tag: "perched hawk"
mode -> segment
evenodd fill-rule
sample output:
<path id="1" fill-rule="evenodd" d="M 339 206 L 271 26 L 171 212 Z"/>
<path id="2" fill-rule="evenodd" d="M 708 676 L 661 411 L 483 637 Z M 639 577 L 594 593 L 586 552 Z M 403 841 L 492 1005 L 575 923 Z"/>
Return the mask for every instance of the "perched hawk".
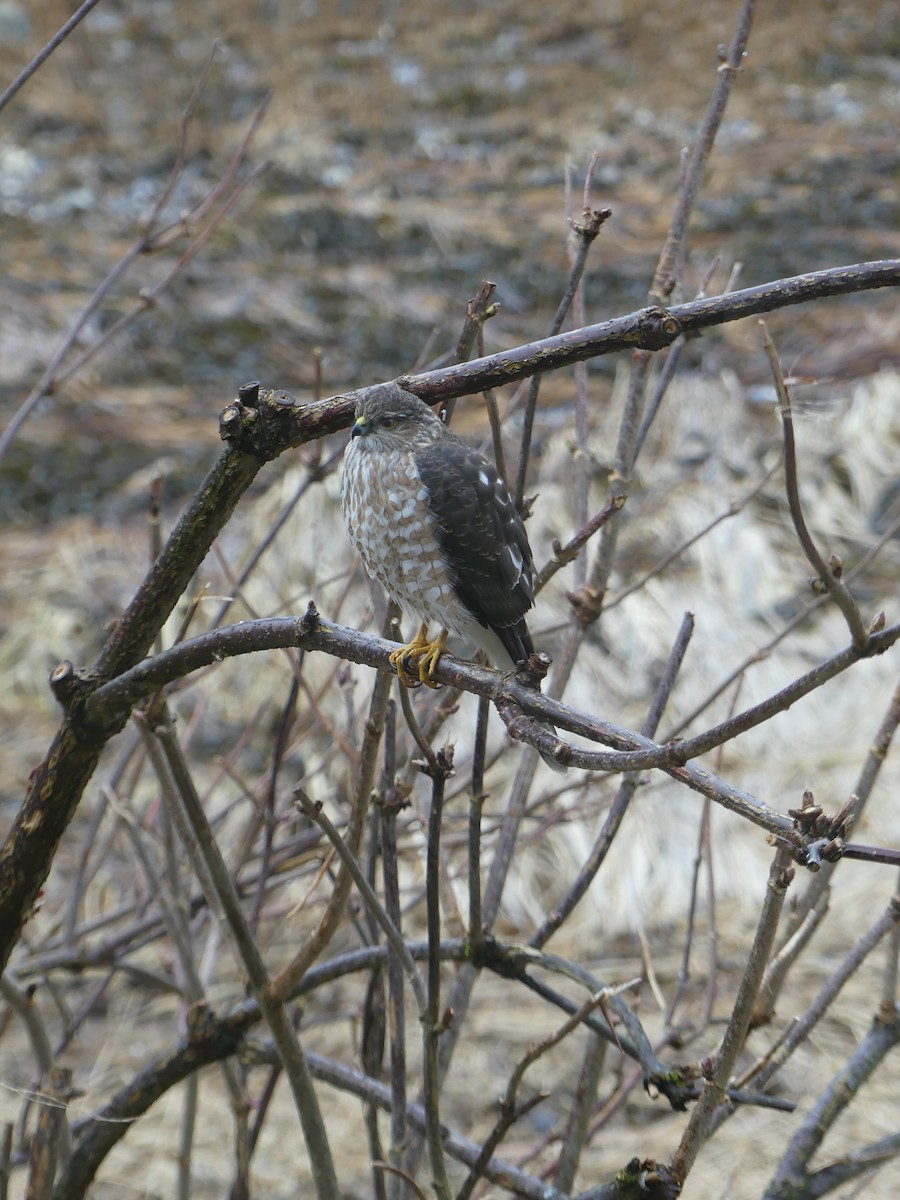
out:
<path id="1" fill-rule="evenodd" d="M 390 655 L 401 681 L 411 687 L 416 681 L 406 664 L 417 662 L 417 680 L 435 687 L 432 675 L 451 630 L 484 650 L 495 667 L 507 670 L 534 652 L 524 616 L 533 605 L 533 560 L 523 522 L 494 463 L 456 437 L 424 402 L 394 383 L 371 388 L 357 406 L 356 419 L 344 458 L 341 501 L 345 522 L 369 575 L 379 580 L 404 610 L 416 616 L 421 624 L 413 641 Z M 432 622 L 440 631 L 435 641 L 428 640 L 427 629 Z"/>

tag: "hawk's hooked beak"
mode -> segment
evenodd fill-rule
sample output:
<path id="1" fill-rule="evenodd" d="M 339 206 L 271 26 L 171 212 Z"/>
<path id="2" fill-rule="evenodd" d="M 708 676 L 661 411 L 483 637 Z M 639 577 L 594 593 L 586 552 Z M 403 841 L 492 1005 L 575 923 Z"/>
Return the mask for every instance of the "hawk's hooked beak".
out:
<path id="1" fill-rule="evenodd" d="M 359 436 L 363 436 L 369 432 L 369 427 L 365 417 L 361 416 L 355 421 L 351 431 L 351 439 Z"/>

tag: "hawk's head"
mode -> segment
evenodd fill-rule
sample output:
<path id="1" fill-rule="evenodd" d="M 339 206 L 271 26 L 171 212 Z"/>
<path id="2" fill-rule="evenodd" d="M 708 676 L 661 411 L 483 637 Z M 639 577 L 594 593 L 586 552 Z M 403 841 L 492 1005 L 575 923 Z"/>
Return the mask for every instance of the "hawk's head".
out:
<path id="1" fill-rule="evenodd" d="M 432 409 L 417 397 L 394 384 L 384 384 L 369 390 L 358 403 L 355 412 L 355 422 L 351 431 L 351 439 L 362 439 L 359 445 L 369 451 L 381 451 L 407 449 L 429 445 L 446 433 L 446 428 Z"/>

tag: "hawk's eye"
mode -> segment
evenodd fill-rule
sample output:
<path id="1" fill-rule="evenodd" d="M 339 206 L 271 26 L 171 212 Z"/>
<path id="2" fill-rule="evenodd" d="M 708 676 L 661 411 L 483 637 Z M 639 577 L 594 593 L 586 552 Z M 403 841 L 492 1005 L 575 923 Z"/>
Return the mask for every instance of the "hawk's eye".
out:
<path id="1" fill-rule="evenodd" d="M 384 417 L 380 419 L 382 427 L 389 430 L 395 428 L 398 423 L 397 417 Z"/>

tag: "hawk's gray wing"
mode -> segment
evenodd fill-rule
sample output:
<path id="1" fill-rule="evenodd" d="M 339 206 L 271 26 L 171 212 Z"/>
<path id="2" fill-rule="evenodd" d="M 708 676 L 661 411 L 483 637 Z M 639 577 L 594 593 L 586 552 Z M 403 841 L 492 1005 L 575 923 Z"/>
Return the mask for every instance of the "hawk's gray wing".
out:
<path id="1" fill-rule="evenodd" d="M 496 633 L 514 662 L 527 657 L 534 649 L 523 617 L 533 605 L 533 561 L 525 527 L 494 464 L 449 432 L 415 453 L 416 468 L 428 492 L 429 508 L 442 552 L 446 558 L 458 596 L 479 622 Z"/>

